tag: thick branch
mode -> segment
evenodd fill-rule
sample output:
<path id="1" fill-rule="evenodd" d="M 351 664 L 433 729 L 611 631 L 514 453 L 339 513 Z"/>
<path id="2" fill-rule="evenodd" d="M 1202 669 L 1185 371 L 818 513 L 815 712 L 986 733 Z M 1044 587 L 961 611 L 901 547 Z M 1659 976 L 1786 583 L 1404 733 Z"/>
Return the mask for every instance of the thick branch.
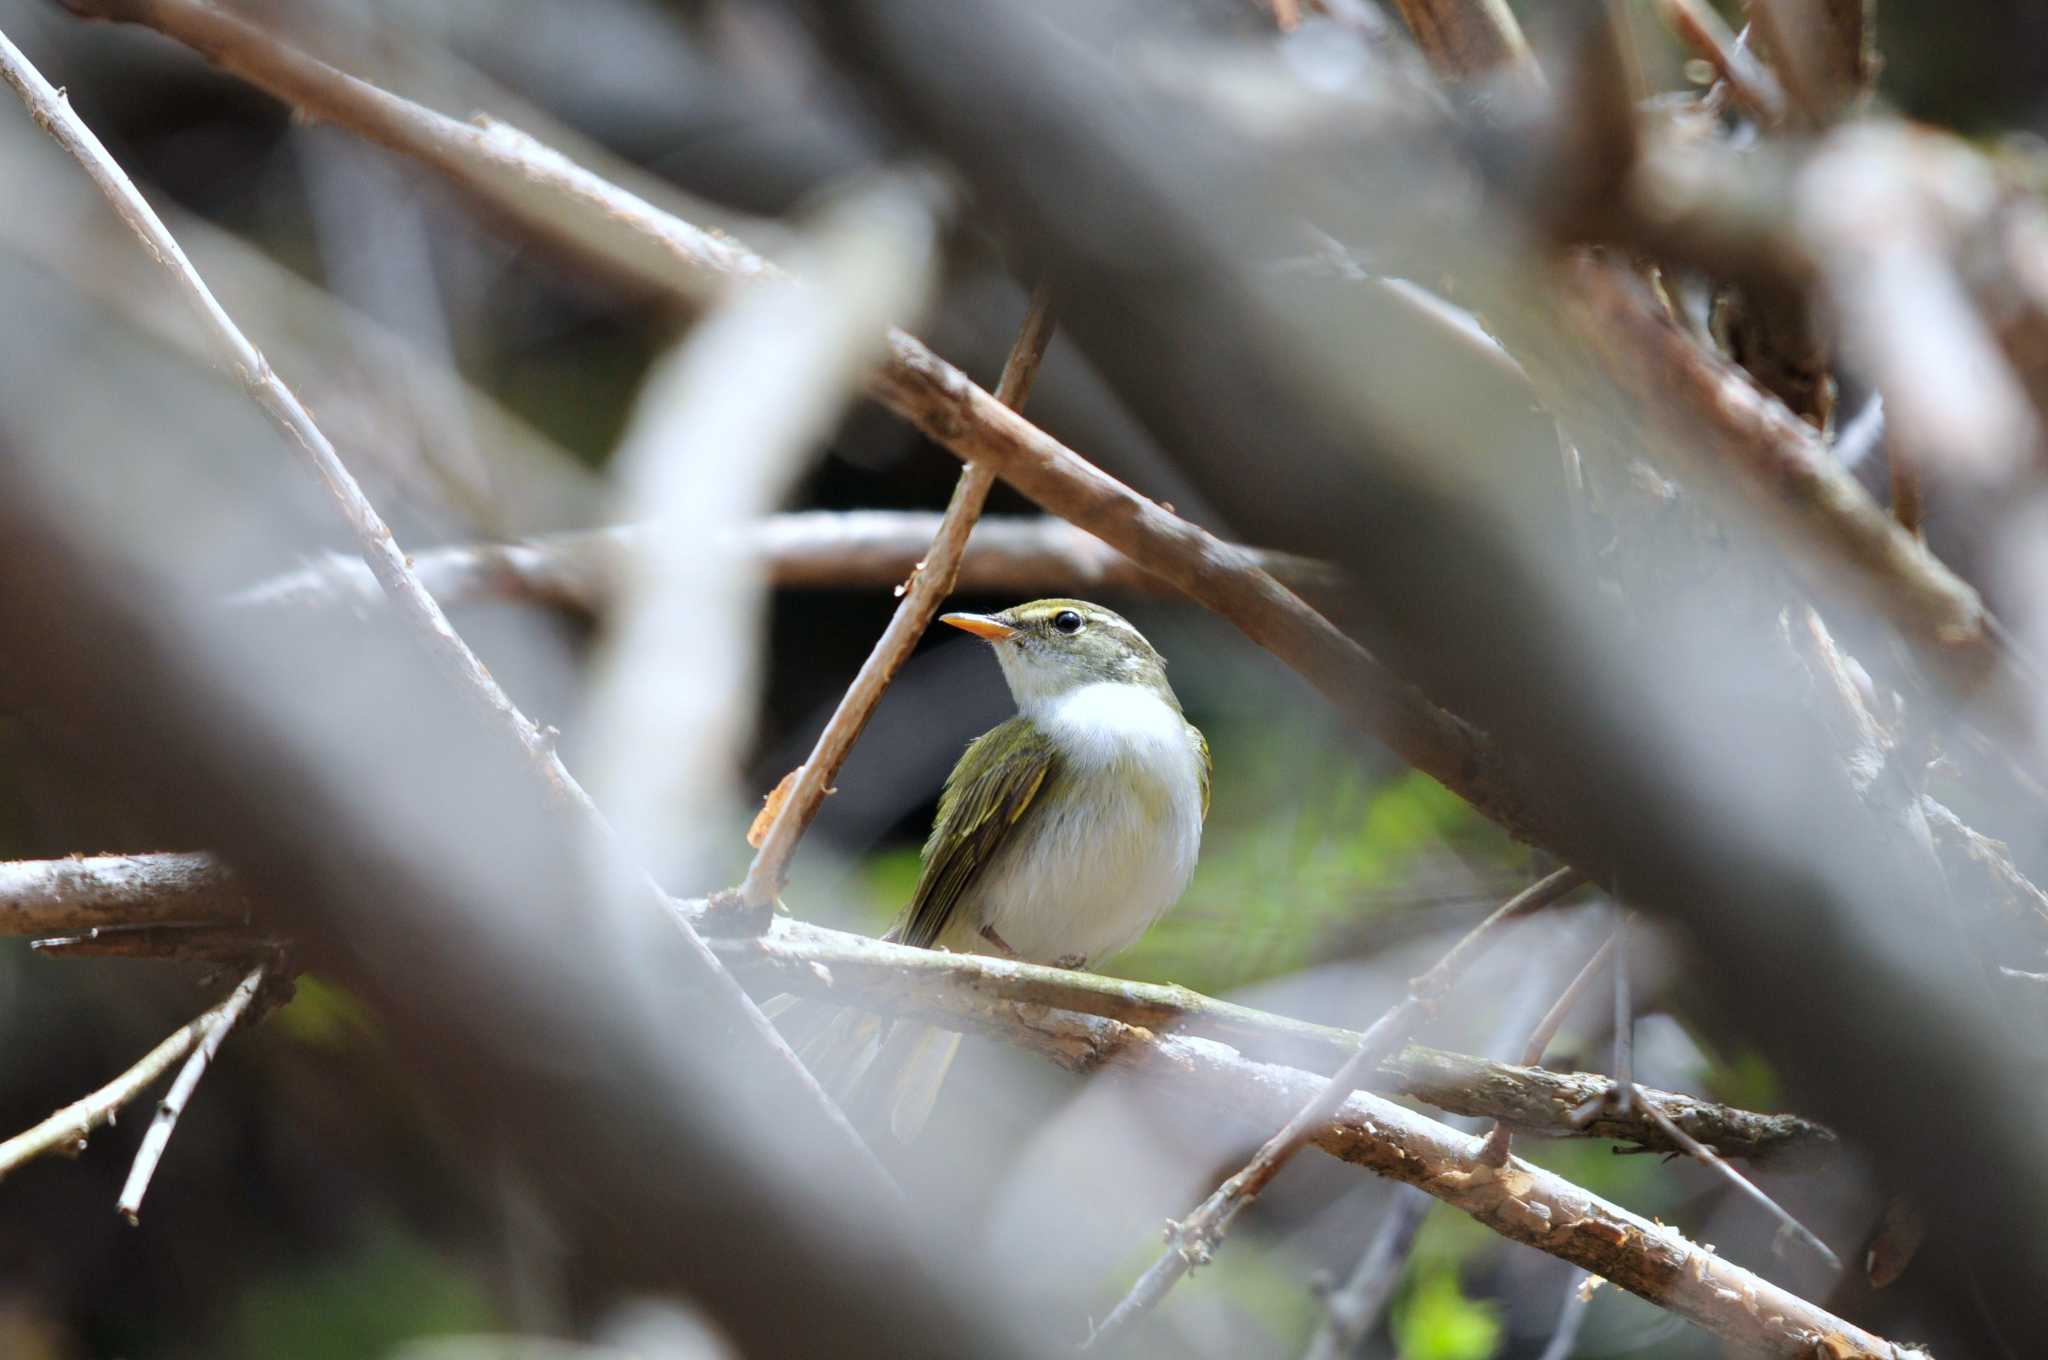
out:
<path id="1" fill-rule="evenodd" d="M 97 927 L 199 922 L 238 924 L 250 920 L 253 908 L 224 866 L 210 854 L 161 853 L 134 855 L 106 855 L 53 860 L 0 862 L 0 935 L 37 936 L 87 932 Z"/>
<path id="2" fill-rule="evenodd" d="M 1358 1048 L 1360 1034 L 1208 997 L 1180 986 L 1146 983 L 988 956 L 919 949 L 780 917 L 760 938 L 709 937 L 726 964 L 760 990 L 787 992 L 1006 1037 L 1015 1007 L 1054 1008 L 1107 1018 L 1158 1032 L 1194 1035 L 1225 1042 L 1250 1057 L 1328 1073 Z M 1545 1137 L 1598 1137 L 1656 1152 L 1678 1151 L 1646 1117 L 1598 1118 L 1583 1127 L 1571 1122 L 1570 1113 L 1606 1087 L 1609 1077 L 1511 1065 L 1411 1045 L 1385 1059 L 1366 1082 L 1454 1113 L 1504 1120 L 1517 1131 Z M 0 863 L 0 882 L 44 884 L 37 893 L 15 892 L 0 915 L 0 934 L 73 931 L 107 919 L 97 905 L 139 878 L 169 879 L 176 869 L 191 885 L 179 899 L 178 918 L 232 926 L 249 910 L 232 872 L 211 855 L 164 854 Z M 1673 1092 L 1650 1093 L 1688 1133 L 1728 1156 L 1763 1161 L 1778 1169 L 1808 1168 L 1832 1157 L 1839 1145 L 1832 1131 L 1794 1115 L 1754 1113 Z M 135 920 L 155 919 L 155 908 L 138 901 Z M 263 943 L 245 933 L 245 949 Z"/>

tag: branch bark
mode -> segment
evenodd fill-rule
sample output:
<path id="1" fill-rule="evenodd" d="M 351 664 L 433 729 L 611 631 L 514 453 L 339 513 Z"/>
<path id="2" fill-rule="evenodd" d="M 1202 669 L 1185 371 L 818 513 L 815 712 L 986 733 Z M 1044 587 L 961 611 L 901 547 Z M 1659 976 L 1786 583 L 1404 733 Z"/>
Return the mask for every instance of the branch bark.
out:
<path id="1" fill-rule="evenodd" d="M 980 463 L 965 465 L 925 557 L 917 563 L 899 605 L 821 733 L 811 754 L 792 776 L 787 795 L 776 805 L 762 842 L 737 893 L 743 907 L 762 912 L 776 901 L 787 877 L 789 861 L 892 679 L 923 635 L 943 600 L 953 592 L 965 545 L 995 482 L 994 472 Z M 1052 301 L 1043 281 L 1033 291 L 1027 314 L 1000 376 L 995 399 L 1012 410 L 1022 409 L 1053 333 Z"/>
<path id="2" fill-rule="evenodd" d="M 1141 982 L 993 957 L 919 949 L 779 917 L 761 937 L 707 937 L 730 968 L 761 992 L 786 992 L 1007 1038 L 1014 1008 L 1051 1008 L 1106 1018 L 1161 1033 L 1200 1036 L 1228 1044 L 1252 1058 L 1329 1073 L 1360 1047 L 1360 1034 L 1212 998 L 1179 986 Z M 1505 1064 L 1410 1044 L 1385 1058 L 1362 1084 L 1412 1097 L 1450 1113 L 1502 1120 L 1519 1132 L 1554 1138 L 1594 1137 L 1633 1145 L 1645 1153 L 1679 1151 L 1646 1116 L 1601 1117 L 1581 1126 L 1571 1113 L 1609 1085 L 1607 1076 Z M 74 929 L 105 918 L 95 905 L 141 877 L 187 874 L 190 886 L 179 902 L 179 916 L 234 927 L 248 912 L 245 890 L 232 872 L 213 855 L 164 854 L 0 863 L 0 881 L 42 884 L 38 892 L 15 894 L 0 917 L 0 934 Z M 1754 1113 L 1679 1093 L 1651 1091 L 1661 1107 L 1692 1136 L 1723 1153 L 1789 1171 L 1822 1165 L 1840 1150 L 1834 1132 L 1795 1115 Z M 680 903 L 678 909 L 702 919 L 703 903 Z M 137 920 L 155 915 L 147 901 L 136 902 Z M 262 942 L 244 933 L 245 949 Z"/>
<path id="3" fill-rule="evenodd" d="M 226 1038 L 241 1023 L 264 984 L 271 965 L 265 963 L 252 968 L 230 994 L 214 1011 L 202 1035 L 189 1053 L 170 1091 L 158 1106 L 117 1201 L 118 1212 L 132 1224 L 138 1223 L 141 1203 L 184 1110 Z"/>
<path id="4" fill-rule="evenodd" d="M 650 527 L 634 524 L 545 535 L 511 543 L 460 544 L 414 551 L 413 568 L 428 591 L 446 606 L 519 598 L 595 614 L 607 605 L 632 557 L 643 551 Z M 772 516 L 742 532 L 751 556 L 773 585 L 800 589 L 872 589 L 898 586 L 913 575 L 929 550 L 942 518 L 938 512 L 858 510 L 794 512 Z M 955 590 L 978 593 L 1086 593 L 1112 590 L 1154 594 L 1173 588 L 1098 538 L 1054 516 L 1006 516 L 978 518 L 960 561 Z M 384 598 L 361 559 L 332 553 L 231 596 L 237 607 L 311 608 L 340 604 L 375 606 Z M 1311 558 L 1242 547 L 1251 560 L 1296 591 L 1327 589 L 1337 581 L 1335 571 Z"/>
<path id="5" fill-rule="evenodd" d="M 1417 1188 L 1469 1215 L 1496 1233 L 1576 1264 L 1754 1354 L 1797 1360 L 1906 1360 L 1926 1353 L 1872 1334 L 1688 1240 L 1675 1229 L 1639 1217 L 1519 1158 L 1497 1171 L 1476 1159 L 1480 1140 L 1371 1095 L 1352 1094 L 1313 1135 L 1315 1145 L 1333 1156 Z M 1075 1071 L 1117 1070 L 1156 1085 L 1171 1096 L 1189 1099 L 1209 1118 L 1221 1108 L 1261 1126 L 1311 1101 L 1324 1083 L 1312 1074 L 1244 1059 L 1219 1044 L 1198 1038 L 1160 1036 L 1135 1026 L 1016 1007 L 1016 1022 L 1041 1052 Z"/>
<path id="6" fill-rule="evenodd" d="M 153 854 L 83 856 L 53 860 L 0 862 L 0 935 L 34 936 L 82 933 L 103 926 L 132 926 L 203 921 L 218 924 L 245 924 L 253 919 L 254 908 L 235 879 L 215 857 L 201 853 L 157 853 Z"/>

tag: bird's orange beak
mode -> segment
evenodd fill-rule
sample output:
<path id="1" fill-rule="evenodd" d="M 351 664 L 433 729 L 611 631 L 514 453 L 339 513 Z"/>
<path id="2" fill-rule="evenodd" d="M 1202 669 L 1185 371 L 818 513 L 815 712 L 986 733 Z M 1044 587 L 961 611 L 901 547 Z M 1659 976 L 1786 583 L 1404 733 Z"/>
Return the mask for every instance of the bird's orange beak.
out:
<path id="1" fill-rule="evenodd" d="M 991 616 L 971 613 L 950 613 L 940 616 L 940 621 L 991 642 L 999 642 L 1016 636 L 1019 630 Z"/>

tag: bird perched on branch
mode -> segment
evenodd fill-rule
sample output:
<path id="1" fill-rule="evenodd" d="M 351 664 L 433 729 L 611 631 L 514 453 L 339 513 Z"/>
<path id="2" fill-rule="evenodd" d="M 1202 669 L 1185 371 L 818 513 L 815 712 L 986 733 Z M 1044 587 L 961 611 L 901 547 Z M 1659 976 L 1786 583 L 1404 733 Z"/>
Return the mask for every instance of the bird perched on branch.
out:
<path id="1" fill-rule="evenodd" d="M 1194 870 L 1209 802 L 1210 760 L 1206 739 L 1186 718 L 1166 678 L 1164 660 L 1136 628 L 1110 609 L 1080 600 L 1048 598 L 987 615 L 954 612 L 941 619 L 990 643 L 1020 712 L 974 741 L 948 777 L 912 900 L 886 939 L 1075 968 L 1098 962 L 1133 943 L 1180 898 Z M 927 1119 L 961 1036 L 925 1025 L 841 1012 L 796 1038 L 805 1059 L 857 1112 L 881 1104 L 897 1137 L 911 1139 Z"/>

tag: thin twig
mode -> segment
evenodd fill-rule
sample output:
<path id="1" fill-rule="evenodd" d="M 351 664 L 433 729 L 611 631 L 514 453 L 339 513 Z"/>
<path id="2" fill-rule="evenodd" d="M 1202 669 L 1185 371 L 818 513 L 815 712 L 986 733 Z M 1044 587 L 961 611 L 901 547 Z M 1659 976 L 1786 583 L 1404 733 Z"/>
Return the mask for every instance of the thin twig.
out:
<path id="1" fill-rule="evenodd" d="M 1783 1228 L 1809 1245 L 1833 1271 L 1839 1272 L 1842 1268 L 1841 1260 L 1819 1237 L 1712 1149 L 1689 1135 L 1665 1114 L 1640 1086 L 1631 1086 L 1635 1102 L 1645 1108 L 1668 1136 L 1695 1159 L 1727 1180 L 1746 1197 L 1758 1204 L 1779 1221 Z"/>
<path id="2" fill-rule="evenodd" d="M 595 614 L 607 606 L 634 557 L 646 551 L 653 527 L 635 524 L 549 534 L 516 542 L 460 544 L 417 550 L 411 555 L 415 574 L 443 606 L 498 600 L 528 600 Z M 869 589 L 899 585 L 925 560 L 944 516 L 934 511 L 853 510 L 792 512 L 770 516 L 738 532 L 753 563 L 776 586 L 809 589 Z M 961 558 L 954 589 L 974 593 L 1085 594 L 1109 589 L 1154 594 L 1173 588 L 1097 538 L 1054 516 L 981 516 Z M 385 598 L 361 558 L 333 553 L 233 594 L 228 601 L 235 607 L 377 606 Z M 1243 547 L 1250 559 L 1296 590 L 1327 589 L 1340 578 L 1326 563 L 1286 553 Z"/>
<path id="3" fill-rule="evenodd" d="M 1522 1067 L 1538 1066 L 1563 1023 L 1582 998 L 1593 978 L 1614 954 L 1619 936 L 1619 931 L 1610 935 L 1570 982 L 1531 1032 L 1521 1052 L 1519 1062 Z M 1496 1119 L 1479 1154 L 1481 1160 L 1496 1166 L 1505 1164 L 1510 1151 L 1511 1129 L 1505 1121 Z"/>
<path id="4" fill-rule="evenodd" d="M 605 818 L 558 757 L 553 736 L 518 709 L 449 622 L 441 608 L 419 582 L 395 538 L 309 412 L 219 304 L 167 228 L 61 92 L 51 87 L 4 34 L 0 34 L 0 76 L 17 92 L 33 118 L 82 168 L 164 270 L 200 321 L 215 357 L 280 429 L 329 492 L 377 581 L 463 696 L 516 741 L 547 787 L 609 848 L 616 844 Z M 684 922 L 679 924 L 690 945 L 686 953 L 700 983 L 721 993 L 742 1018 L 746 1030 L 857 1153 L 871 1161 L 864 1144 L 773 1027 Z M 644 895 L 650 908 L 666 909 L 666 898 L 643 873 Z"/>
<path id="5" fill-rule="evenodd" d="M 629 854 L 665 881 L 689 881 L 723 860 L 729 831 L 707 810 L 729 806 L 761 682 L 758 635 L 768 598 L 759 577 L 744 570 L 745 549 L 724 527 L 756 521 L 788 496 L 822 451 L 877 357 L 888 318 L 920 309 L 932 277 L 936 227 L 928 185 L 908 177 L 880 176 L 823 207 L 802 235 L 801 281 L 727 292 L 653 371 L 613 461 L 621 513 L 650 515 L 660 527 L 634 565 L 619 606 L 608 615 L 583 724 L 593 784 L 616 810 Z"/>
<path id="6" fill-rule="evenodd" d="M 0 1144 L 0 1178 L 4 1178 L 26 1162 L 54 1152 L 73 1157 L 84 1150 L 89 1135 L 100 1126 L 113 1124 L 120 1110 L 135 1099 L 191 1053 L 202 1037 L 216 1027 L 224 1010 L 240 995 L 239 990 L 175 1031 L 130 1068 L 98 1090 L 61 1109 L 29 1129 Z"/>
<path id="7" fill-rule="evenodd" d="M 1589 1305 L 1588 1286 L 1596 1278 L 1582 1268 L 1572 1271 L 1552 1336 L 1538 1360 L 1569 1360 L 1575 1348 Z"/>
<path id="8" fill-rule="evenodd" d="M 1587 881 L 1575 868 L 1556 870 L 1498 907 L 1424 974 L 1411 982 L 1407 996 L 1380 1016 L 1361 1036 L 1356 1051 L 1256 1154 L 1246 1166 L 1229 1178 L 1184 1220 L 1168 1225 L 1168 1248 L 1142 1276 L 1088 1340 L 1091 1347 L 1110 1342 L 1158 1305 L 1177 1281 L 1195 1267 L 1207 1262 L 1239 1213 L 1250 1204 L 1295 1153 L 1313 1137 L 1358 1086 L 1360 1076 L 1397 1048 L 1474 962 L 1500 926 L 1558 900 Z"/>
<path id="9" fill-rule="evenodd" d="M 891 681 L 917 644 L 945 598 L 951 594 L 970 533 L 995 482 L 995 473 L 984 464 L 971 462 L 964 467 L 926 557 L 914 571 L 892 618 L 854 678 L 780 805 L 737 894 L 743 906 L 759 911 L 776 901 L 786 878 L 790 859 Z M 1011 410 L 1022 410 L 1055 327 L 1051 299 L 1043 281 L 1033 291 L 1024 322 L 1005 362 L 995 398 Z"/>
<path id="10" fill-rule="evenodd" d="M 1633 1039 L 1635 1017 L 1628 958 L 1629 937 L 1633 916 L 1625 915 L 1616 929 L 1613 972 L 1614 1032 L 1615 1113 L 1625 1117 L 1631 1112 L 1635 1088 Z"/>
<path id="11" fill-rule="evenodd" d="M 1397 1186 L 1377 1234 L 1341 1288 L 1332 1291 L 1324 1301 L 1325 1318 L 1304 1354 L 1304 1360 L 1338 1360 L 1363 1354 L 1365 1342 L 1393 1294 L 1431 1202 L 1425 1194 Z"/>
<path id="12" fill-rule="evenodd" d="M 169 921 L 133 926 L 95 926 L 80 934 L 43 937 L 31 941 L 31 950 L 48 958 L 116 957 L 170 961 L 243 964 L 274 952 L 284 942 L 269 934 L 244 926 L 220 926 L 202 922 Z"/>
<path id="13" fill-rule="evenodd" d="M 1669 27 L 1707 61 L 1736 98 L 1768 129 L 1783 122 L 1786 112 L 1786 95 L 1775 75 L 1752 55 L 1715 11 L 1701 0 L 1660 0 L 1660 8 Z"/>
<path id="14" fill-rule="evenodd" d="M 226 1037 L 237 1026 L 262 987 L 271 965 L 267 962 L 253 967 L 225 1001 L 215 1009 L 166 1096 L 162 1100 L 137 1152 L 128 1177 L 117 1201 L 118 1212 L 132 1224 L 138 1223 L 141 1204 L 153 1176 L 184 1109 Z"/>

